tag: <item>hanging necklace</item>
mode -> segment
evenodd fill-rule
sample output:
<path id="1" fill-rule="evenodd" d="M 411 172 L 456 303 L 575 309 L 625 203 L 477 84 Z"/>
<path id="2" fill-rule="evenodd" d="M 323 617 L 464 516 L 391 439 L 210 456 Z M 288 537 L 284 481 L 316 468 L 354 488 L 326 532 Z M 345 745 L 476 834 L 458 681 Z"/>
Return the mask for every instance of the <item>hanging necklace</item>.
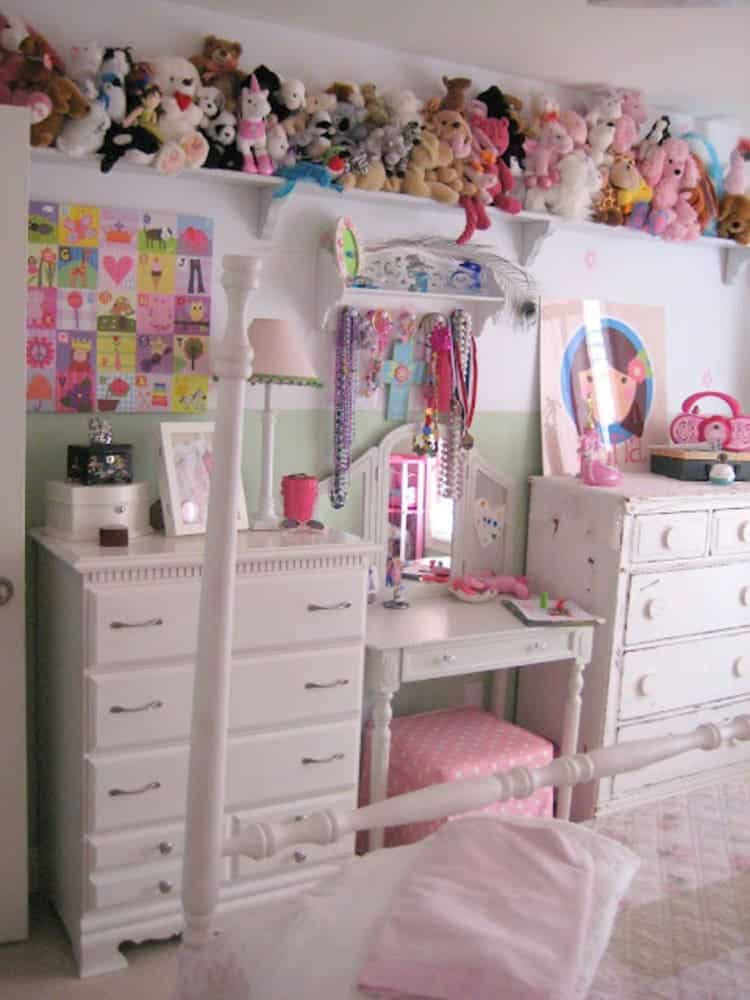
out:
<path id="1" fill-rule="evenodd" d="M 412 446 L 415 454 L 435 457 L 438 453 L 440 432 L 438 423 L 439 371 L 439 354 L 437 347 L 439 335 L 435 337 L 436 348 L 433 350 L 433 335 L 436 330 L 445 329 L 446 320 L 439 314 L 425 314 L 416 329 L 417 350 L 421 350 L 427 373 L 424 386 L 425 408 L 421 431 L 414 435 Z M 402 331 L 408 336 L 408 332 L 412 325 L 403 313 L 399 318 Z"/>
<path id="2" fill-rule="evenodd" d="M 359 344 L 360 324 L 360 314 L 355 308 L 343 307 L 340 312 L 336 336 L 334 417 L 334 468 L 330 489 L 330 500 L 334 509 L 343 509 L 348 495 L 354 430 L 354 402 L 357 378 L 357 366 L 356 351 Z"/>
<path id="3" fill-rule="evenodd" d="M 383 361 L 394 324 L 390 314 L 387 310 L 378 309 L 368 311 L 363 325 L 361 337 L 362 346 L 369 351 L 370 356 L 362 386 L 362 394 L 369 397 L 378 389 L 381 384 Z"/>
<path id="4" fill-rule="evenodd" d="M 474 444 L 473 436 L 469 433 L 473 421 L 476 405 L 477 383 L 477 370 L 476 341 L 471 332 L 471 317 L 463 310 L 456 310 L 451 316 L 453 353 L 452 353 L 455 396 L 459 404 L 462 421 L 462 447 L 466 450 L 470 450 Z"/>

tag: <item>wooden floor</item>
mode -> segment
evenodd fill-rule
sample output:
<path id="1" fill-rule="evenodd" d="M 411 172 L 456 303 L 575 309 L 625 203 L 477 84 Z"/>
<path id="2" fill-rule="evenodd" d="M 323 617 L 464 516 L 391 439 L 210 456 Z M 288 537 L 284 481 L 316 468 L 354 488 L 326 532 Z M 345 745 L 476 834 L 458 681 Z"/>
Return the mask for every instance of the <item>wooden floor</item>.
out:
<path id="1" fill-rule="evenodd" d="M 44 898 L 35 896 L 32 900 L 30 940 L 21 943 L 0 945 L 0 999 L 5 1000 L 150 1000 L 170 1000 L 174 994 L 177 942 L 171 941 L 140 945 L 127 950 L 129 969 L 80 981 L 77 976 L 68 939 L 59 920 Z"/>

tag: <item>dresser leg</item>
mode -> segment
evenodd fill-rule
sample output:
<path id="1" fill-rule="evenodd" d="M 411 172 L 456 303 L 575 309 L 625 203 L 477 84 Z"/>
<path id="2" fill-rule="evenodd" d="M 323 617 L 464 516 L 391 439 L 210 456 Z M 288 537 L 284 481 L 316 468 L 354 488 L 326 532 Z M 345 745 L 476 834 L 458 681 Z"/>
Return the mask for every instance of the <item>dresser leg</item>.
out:
<path id="1" fill-rule="evenodd" d="M 372 716 L 373 724 L 371 747 L 370 803 L 381 801 L 387 797 L 388 772 L 389 765 L 391 736 L 390 726 L 393 714 L 392 709 L 393 692 L 381 690 L 374 694 L 374 703 Z M 371 829 L 369 836 L 369 848 L 373 850 L 383 847 L 384 839 L 384 829 Z"/>
<path id="2" fill-rule="evenodd" d="M 564 712 L 563 728 L 560 751 L 562 755 L 573 754 L 578 751 L 578 740 L 584 679 L 585 659 L 578 657 L 570 662 L 567 697 Z M 572 789 L 569 785 L 558 790 L 557 809 L 557 817 L 566 820 L 570 820 Z"/>
<path id="3" fill-rule="evenodd" d="M 128 963 L 118 946 L 120 941 L 104 938 L 86 941 L 85 936 L 80 943 L 79 949 L 75 949 L 80 978 L 85 978 L 122 970 L 128 968 Z"/>

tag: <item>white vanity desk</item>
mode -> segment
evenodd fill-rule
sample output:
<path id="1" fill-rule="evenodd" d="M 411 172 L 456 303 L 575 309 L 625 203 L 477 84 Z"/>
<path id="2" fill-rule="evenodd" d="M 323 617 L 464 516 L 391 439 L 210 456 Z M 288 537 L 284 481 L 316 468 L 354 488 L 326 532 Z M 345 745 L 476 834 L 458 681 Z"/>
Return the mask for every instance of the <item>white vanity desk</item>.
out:
<path id="1" fill-rule="evenodd" d="M 379 603 L 368 608 L 366 632 L 366 689 L 373 703 L 373 721 L 370 802 L 386 798 L 393 696 L 403 683 L 419 681 L 483 671 L 497 671 L 493 681 L 495 715 L 501 710 L 506 676 L 501 672 L 521 666 L 571 660 L 565 704 L 561 707 L 560 750 L 562 754 L 575 753 L 577 749 L 584 671 L 591 658 L 594 626 L 586 624 L 535 628 L 526 626 L 497 600 L 482 604 L 462 603 L 448 594 L 415 600 L 407 610 L 387 610 Z M 571 794 L 568 788 L 560 789 L 557 813 L 560 818 L 569 819 Z M 371 832 L 370 848 L 383 846 L 383 830 Z"/>

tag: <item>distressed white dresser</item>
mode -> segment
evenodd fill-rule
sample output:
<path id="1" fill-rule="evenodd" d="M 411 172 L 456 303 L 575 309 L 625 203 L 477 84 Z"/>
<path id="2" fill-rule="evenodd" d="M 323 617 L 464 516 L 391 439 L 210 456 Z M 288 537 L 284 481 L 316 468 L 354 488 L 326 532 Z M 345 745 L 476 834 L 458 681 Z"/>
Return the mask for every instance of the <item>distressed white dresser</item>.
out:
<path id="1" fill-rule="evenodd" d="M 174 934 L 181 929 L 180 884 L 194 654 L 196 641 L 203 540 L 151 536 L 135 540 L 127 550 L 106 550 L 93 543 L 62 542 L 37 533 L 38 641 L 43 875 L 70 936 L 82 976 L 125 966 L 118 944 Z M 226 799 L 227 834 L 248 820 L 277 818 L 290 821 L 320 807 L 356 807 L 357 800 L 367 573 L 374 547 L 338 532 L 299 531 L 239 535 Z M 351 837 L 343 844 L 294 850 L 261 864 L 243 860 L 226 863 L 222 913 L 262 901 L 264 894 L 288 892 L 331 871 L 333 859 L 354 849 Z"/>
<path id="2" fill-rule="evenodd" d="M 750 483 L 721 487 L 645 475 L 627 476 L 616 489 L 584 487 L 575 477 L 532 478 L 528 535 L 527 570 L 531 589 L 570 598 L 607 620 L 596 630 L 592 661 L 584 677 L 580 748 L 686 731 L 703 722 L 715 722 L 750 709 Z M 750 744 L 737 743 L 712 754 L 696 752 L 575 790 L 572 815 L 577 819 L 718 780 L 750 772 Z M 544 667 L 520 674 L 516 721 L 540 733 L 554 732 L 565 681 L 563 671 Z"/>

